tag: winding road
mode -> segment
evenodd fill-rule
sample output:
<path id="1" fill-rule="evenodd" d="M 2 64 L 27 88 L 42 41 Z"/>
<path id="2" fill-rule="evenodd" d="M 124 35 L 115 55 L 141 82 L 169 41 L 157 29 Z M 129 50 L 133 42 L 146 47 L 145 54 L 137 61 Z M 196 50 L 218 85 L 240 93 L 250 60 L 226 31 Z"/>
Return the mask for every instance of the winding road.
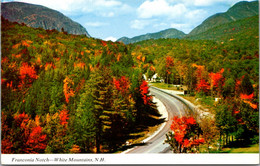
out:
<path id="1" fill-rule="evenodd" d="M 168 112 L 168 118 L 169 120 L 163 123 L 167 123 L 165 125 L 160 132 L 153 137 L 149 140 L 143 145 L 134 147 L 126 152 L 127 154 L 132 153 L 172 153 L 168 144 L 163 144 L 166 137 L 165 135 L 170 131 L 171 121 L 171 119 L 175 116 L 182 116 L 185 114 L 185 110 L 187 110 L 187 106 L 182 102 L 174 97 L 158 89 L 159 88 L 150 87 L 149 89 L 151 94 L 153 95 L 163 103 L 166 108 Z"/>

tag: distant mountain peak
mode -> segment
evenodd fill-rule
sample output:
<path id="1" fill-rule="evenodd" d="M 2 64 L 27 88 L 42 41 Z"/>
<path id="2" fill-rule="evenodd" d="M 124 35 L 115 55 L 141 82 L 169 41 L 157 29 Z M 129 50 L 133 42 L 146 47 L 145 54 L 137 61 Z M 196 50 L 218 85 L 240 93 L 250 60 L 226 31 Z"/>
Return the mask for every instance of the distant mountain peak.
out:
<path id="1" fill-rule="evenodd" d="M 149 33 L 142 35 L 134 37 L 133 38 L 123 37 L 117 40 L 118 41 L 122 42 L 126 44 L 134 43 L 137 42 L 145 40 L 153 39 L 168 38 L 182 38 L 186 35 L 185 33 L 174 28 L 170 28 L 165 30 L 164 30 L 154 33 Z"/>
<path id="2" fill-rule="evenodd" d="M 186 37 L 196 35 L 205 32 L 210 29 L 215 27 L 219 25 L 235 21 L 249 17 L 251 17 L 259 14 L 259 1 L 254 1 L 250 2 L 244 1 L 240 1 L 242 2 L 239 2 L 234 5 L 225 12 L 223 13 L 218 13 L 209 17 L 198 26 L 191 31 Z"/>
<path id="3" fill-rule="evenodd" d="M 32 4 L 20 2 L 7 2 L 5 3 L 1 3 L 1 15 L 6 19 L 7 19 L 12 22 L 24 23 L 29 26 L 31 27 L 38 28 L 40 27 L 46 29 L 55 29 L 62 32 L 62 28 L 67 32 L 71 34 L 74 34 L 79 35 L 83 34 L 89 37 L 91 37 L 83 26 L 67 17 L 61 13 L 55 10 L 39 5 Z"/>

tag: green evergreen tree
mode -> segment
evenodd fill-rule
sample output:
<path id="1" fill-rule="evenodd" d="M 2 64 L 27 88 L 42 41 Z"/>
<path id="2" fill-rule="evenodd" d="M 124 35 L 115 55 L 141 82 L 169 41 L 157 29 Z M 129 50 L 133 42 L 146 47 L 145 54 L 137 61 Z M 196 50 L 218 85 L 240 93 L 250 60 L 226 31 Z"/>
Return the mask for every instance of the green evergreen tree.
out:
<path id="1" fill-rule="evenodd" d="M 93 109 L 93 113 L 95 120 L 95 141 L 97 150 L 97 154 L 101 152 L 101 145 L 103 141 L 103 137 L 105 132 L 111 128 L 111 123 L 110 113 L 111 115 L 113 111 L 111 108 L 111 101 L 112 97 L 111 86 L 111 77 L 109 74 L 109 70 L 105 68 L 97 68 L 91 73 L 89 81 L 87 81 L 85 89 L 86 89 L 88 95 L 90 95 L 91 100 Z"/>
<path id="2" fill-rule="evenodd" d="M 73 136 L 75 143 L 80 146 L 81 150 L 82 153 L 87 152 L 92 152 L 94 148 L 95 144 L 95 138 L 94 140 L 95 135 L 96 125 L 97 121 L 93 113 L 94 108 L 92 104 L 94 99 L 90 96 L 88 91 L 85 92 L 80 95 L 80 100 L 77 107 L 74 118 L 72 118 L 70 122 L 72 123 L 71 131 L 73 131 L 71 133 Z"/>
<path id="3" fill-rule="evenodd" d="M 245 75 L 241 83 L 241 87 L 239 88 L 241 88 L 241 92 L 244 94 L 245 94 L 249 95 L 253 93 L 254 91 L 253 87 L 248 74 L 245 74 Z"/>

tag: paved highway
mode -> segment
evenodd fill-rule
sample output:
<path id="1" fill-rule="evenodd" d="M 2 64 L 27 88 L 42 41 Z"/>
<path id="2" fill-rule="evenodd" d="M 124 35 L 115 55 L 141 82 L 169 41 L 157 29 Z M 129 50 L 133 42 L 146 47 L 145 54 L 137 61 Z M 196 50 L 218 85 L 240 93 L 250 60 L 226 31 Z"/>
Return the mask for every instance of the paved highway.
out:
<path id="1" fill-rule="evenodd" d="M 158 99 L 165 105 L 166 109 L 168 112 L 168 118 L 169 120 L 165 122 L 166 124 L 162 130 L 156 135 L 149 140 L 143 145 L 134 147 L 126 152 L 127 154 L 132 153 L 171 153 L 170 146 L 167 144 L 163 144 L 166 137 L 165 135 L 170 131 L 171 121 L 172 118 L 177 115 L 177 116 L 181 116 L 185 114 L 185 110 L 187 110 L 187 106 L 182 103 L 182 102 L 170 95 L 152 87 L 149 89 L 151 94 L 153 95 Z"/>

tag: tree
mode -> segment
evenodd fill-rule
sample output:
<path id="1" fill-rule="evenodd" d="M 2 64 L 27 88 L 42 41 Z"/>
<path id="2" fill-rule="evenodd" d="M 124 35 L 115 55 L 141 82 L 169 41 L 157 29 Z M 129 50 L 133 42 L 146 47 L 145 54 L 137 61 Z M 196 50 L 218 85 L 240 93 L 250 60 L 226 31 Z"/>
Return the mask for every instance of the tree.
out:
<path id="1" fill-rule="evenodd" d="M 184 117 L 178 118 L 176 115 L 173 119 L 171 126 L 171 130 L 167 135 L 166 133 L 166 138 L 165 143 L 166 143 L 170 144 L 171 148 L 172 149 L 174 153 L 185 153 L 189 152 L 198 151 L 199 145 L 204 143 L 204 139 L 199 136 L 203 133 L 201 133 L 201 130 L 195 119 L 192 117 L 188 117 L 182 116 Z"/>
<path id="2" fill-rule="evenodd" d="M 215 122 L 215 119 L 214 118 L 210 116 L 206 116 L 206 117 L 201 118 L 199 124 L 203 133 L 203 137 L 205 141 L 205 143 L 207 146 L 207 151 L 210 152 L 210 145 L 212 145 L 217 139 L 219 135 L 219 132 Z"/>
<path id="3" fill-rule="evenodd" d="M 45 153 L 68 153 L 71 146 L 69 142 L 70 140 L 68 133 L 68 124 L 69 116 L 68 111 L 66 108 L 66 106 L 64 106 L 63 109 L 53 114 L 46 114 L 44 118 L 43 129 L 44 133 L 46 133 L 48 142 L 45 151 Z"/>
<path id="4" fill-rule="evenodd" d="M 212 72 L 209 74 L 211 86 L 210 89 L 211 87 L 211 94 L 213 90 L 216 90 L 218 94 L 219 97 L 222 91 L 225 79 L 222 74 L 223 74 L 224 70 L 223 67 L 219 72 L 215 73 Z"/>
<path id="5" fill-rule="evenodd" d="M 254 91 L 252 84 L 248 75 L 249 74 L 246 74 L 243 79 L 240 86 L 240 90 L 242 94 L 244 94 L 249 95 L 253 93 Z"/>
<path id="6" fill-rule="evenodd" d="M 46 136 L 47 135 L 43 133 L 42 128 L 39 124 L 39 117 L 36 117 L 35 120 L 30 119 L 29 115 L 25 114 L 26 113 L 17 114 L 12 117 L 13 118 L 12 125 L 14 125 L 14 128 L 9 126 L 7 121 L 7 117 L 2 111 L 2 131 L 3 129 L 2 138 L 2 153 L 16 153 L 20 154 L 29 153 L 43 153 L 47 145 L 46 140 L 47 142 Z"/>
<path id="7" fill-rule="evenodd" d="M 220 132 L 220 141 L 224 140 L 223 141 L 223 145 L 224 145 L 228 144 L 229 138 L 229 137 L 235 130 L 237 125 L 237 121 L 235 117 L 233 115 L 232 101 L 228 101 L 228 104 L 227 101 L 223 101 L 223 103 L 219 104 L 216 110 L 216 114 L 215 117 L 216 121 L 216 125 L 218 128 Z"/>
<path id="8" fill-rule="evenodd" d="M 113 113 L 110 117 L 112 122 L 110 130 L 107 131 L 105 137 L 108 138 L 108 148 L 109 148 L 111 152 L 115 151 L 118 146 L 119 146 L 126 141 L 125 140 L 130 132 L 131 131 L 131 127 L 133 127 L 135 121 L 136 115 L 135 103 L 131 93 L 130 92 L 130 82 L 128 78 L 124 76 L 118 79 L 118 80 L 114 78 L 113 81 L 114 85 L 113 90 L 113 97 L 112 95 L 113 100 L 112 107 Z"/>
<path id="9" fill-rule="evenodd" d="M 196 90 L 199 92 L 204 92 L 205 93 L 209 92 L 210 88 L 210 84 L 203 79 L 202 79 L 198 82 Z"/>
<path id="10" fill-rule="evenodd" d="M 93 110 L 94 109 L 92 104 L 94 99 L 90 96 L 88 91 L 85 91 L 87 92 L 81 94 L 79 102 L 75 113 L 75 117 L 72 120 L 72 126 L 71 128 L 72 134 L 75 139 L 75 144 L 79 145 L 81 153 L 88 152 L 94 152 L 95 142 L 95 137 L 96 133 L 94 132 L 98 129 L 96 129 L 96 121 L 97 121 L 95 116 Z"/>
<path id="11" fill-rule="evenodd" d="M 112 78 L 109 73 L 110 71 L 105 68 L 101 67 L 102 68 L 96 68 L 96 70 L 91 73 L 90 78 L 86 83 L 85 90 L 86 88 L 87 94 L 85 94 L 90 96 L 91 108 L 95 121 L 95 136 L 96 152 L 99 153 L 101 152 L 101 142 L 103 142 L 103 136 L 105 132 L 111 128 L 111 123 L 110 115 L 113 114 L 113 110 L 111 109 L 112 97 Z"/>
<path id="12" fill-rule="evenodd" d="M 170 83 L 168 82 L 169 76 L 171 73 L 171 71 L 174 65 L 174 61 L 172 57 L 168 56 L 167 55 L 166 60 L 165 64 L 166 62 L 165 66 L 166 70 L 166 74 L 167 80 L 166 78 L 167 81 L 165 82 Z"/>
<path id="13" fill-rule="evenodd" d="M 27 86 L 29 85 L 30 86 L 33 81 L 38 78 L 38 77 L 35 70 L 33 66 L 30 66 L 26 63 L 22 63 L 22 66 L 20 68 L 20 77 L 19 77 L 21 80 L 21 82 L 19 86 L 22 88 L 27 85 Z"/>
<path id="14" fill-rule="evenodd" d="M 140 86 L 140 92 L 142 96 L 143 101 L 145 105 L 149 105 L 151 102 L 152 97 L 148 95 L 150 94 L 149 93 L 148 88 L 149 90 L 148 84 L 144 79 L 142 83 Z"/>
<path id="15" fill-rule="evenodd" d="M 64 82 L 63 90 L 67 104 L 69 102 L 69 98 L 74 96 L 74 92 L 75 93 L 71 87 L 73 84 L 74 86 L 74 83 L 72 79 L 68 77 L 66 77 L 63 82 Z"/>
<path id="16" fill-rule="evenodd" d="M 223 88 L 223 90 L 222 94 L 224 98 L 230 97 L 234 97 L 235 93 L 235 80 L 232 78 L 227 78 L 225 81 Z"/>

